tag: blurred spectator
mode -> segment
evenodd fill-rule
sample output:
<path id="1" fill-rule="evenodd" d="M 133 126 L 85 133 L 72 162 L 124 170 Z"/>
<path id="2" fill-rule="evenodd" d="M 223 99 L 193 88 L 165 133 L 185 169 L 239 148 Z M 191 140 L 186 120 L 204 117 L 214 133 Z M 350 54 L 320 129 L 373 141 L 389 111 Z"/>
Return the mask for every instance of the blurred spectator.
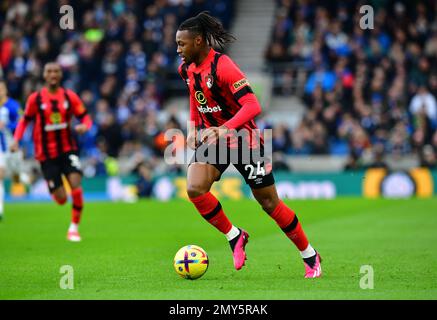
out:
<path id="1" fill-rule="evenodd" d="M 151 168 L 146 164 L 145 163 L 141 163 L 136 170 L 138 174 L 138 179 L 136 182 L 137 192 L 139 197 L 143 198 L 147 198 L 152 196 L 152 195 L 154 184 Z"/>
<path id="2" fill-rule="evenodd" d="M 363 167 L 360 163 L 359 157 L 357 153 L 355 152 L 351 152 L 348 156 L 348 157 L 344 166 L 344 171 L 354 171 L 363 169 Z"/>
<path id="3" fill-rule="evenodd" d="M 437 167 L 437 158 L 435 149 L 430 145 L 425 145 L 422 150 L 422 151 L 420 155 L 420 165 L 421 167 L 425 167 L 431 169 L 436 169 Z"/>
<path id="4" fill-rule="evenodd" d="M 373 160 L 371 164 L 370 163 L 369 168 L 377 168 L 388 169 L 388 165 L 387 164 L 384 160 L 384 147 L 382 144 L 378 144 L 374 146 L 373 151 Z"/>
<path id="5" fill-rule="evenodd" d="M 121 149 L 123 143 L 123 139 L 121 134 L 121 130 L 120 126 L 116 123 L 115 116 L 111 113 L 107 113 L 101 121 L 99 130 L 97 134 L 97 138 L 105 141 L 107 146 L 107 154 L 112 157 L 117 157 L 120 149 Z"/>
<path id="6" fill-rule="evenodd" d="M 291 169 L 287 162 L 286 158 L 284 153 L 280 152 L 273 152 L 272 159 L 272 165 L 276 173 L 277 172 L 282 171 L 289 172 Z"/>
<path id="7" fill-rule="evenodd" d="M 425 86 L 420 86 L 416 93 L 411 100 L 409 109 L 412 114 L 415 115 L 423 111 L 431 122 L 432 122 L 435 127 L 437 124 L 437 103 L 436 99 L 428 90 Z"/>
<path id="8" fill-rule="evenodd" d="M 279 125 L 273 128 L 272 137 L 272 146 L 273 152 L 277 152 L 276 151 L 284 153 L 288 152 L 291 146 L 290 135 L 289 131 L 285 125 Z"/>
<path id="9" fill-rule="evenodd" d="M 332 91 L 334 87 L 335 83 L 337 79 L 335 74 L 333 72 L 326 70 L 323 66 L 319 66 L 314 72 L 310 74 L 305 87 L 305 93 L 312 94 L 317 86 L 319 86 L 325 91 Z"/>

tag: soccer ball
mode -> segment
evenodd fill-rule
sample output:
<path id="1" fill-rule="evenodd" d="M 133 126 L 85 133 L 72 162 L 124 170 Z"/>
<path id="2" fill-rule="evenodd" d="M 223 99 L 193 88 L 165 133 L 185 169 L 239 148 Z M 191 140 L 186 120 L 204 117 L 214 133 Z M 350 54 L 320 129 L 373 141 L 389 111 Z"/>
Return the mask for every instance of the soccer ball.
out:
<path id="1" fill-rule="evenodd" d="M 181 248 L 176 254 L 174 260 L 174 267 L 176 272 L 183 278 L 193 280 L 199 278 L 207 271 L 209 263 L 208 257 L 205 251 L 200 247 L 196 245 L 188 245 Z"/>

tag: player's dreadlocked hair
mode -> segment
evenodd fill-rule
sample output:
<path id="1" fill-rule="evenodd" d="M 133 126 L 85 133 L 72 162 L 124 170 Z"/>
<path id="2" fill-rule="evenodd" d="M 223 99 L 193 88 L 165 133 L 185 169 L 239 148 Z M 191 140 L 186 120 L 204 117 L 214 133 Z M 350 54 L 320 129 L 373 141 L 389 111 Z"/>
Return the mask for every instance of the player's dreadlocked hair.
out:
<path id="1" fill-rule="evenodd" d="M 221 22 L 216 18 L 211 16 L 208 11 L 205 11 L 200 13 L 196 16 L 188 19 L 181 23 L 178 30 L 188 30 L 196 34 L 202 35 L 207 42 L 209 46 L 214 46 L 215 43 L 222 48 L 227 43 L 231 42 L 235 40 L 235 38 L 232 34 L 225 30 Z"/>

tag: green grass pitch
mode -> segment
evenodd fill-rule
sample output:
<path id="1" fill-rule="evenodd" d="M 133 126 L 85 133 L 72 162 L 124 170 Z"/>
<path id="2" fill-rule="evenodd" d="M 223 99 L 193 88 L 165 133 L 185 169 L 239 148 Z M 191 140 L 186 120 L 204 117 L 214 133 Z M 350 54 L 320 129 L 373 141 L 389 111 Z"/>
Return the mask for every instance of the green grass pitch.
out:
<path id="1" fill-rule="evenodd" d="M 52 203 L 36 204 L 6 204 L 6 218 L 0 224 L 0 299 L 437 299 L 437 199 L 421 200 L 369 200 L 354 198 L 342 198 L 328 201 L 286 201 L 297 213 L 311 242 L 323 257 L 323 277 L 319 279 L 303 279 L 304 268 L 297 250 L 276 225 L 253 200 L 233 201 L 222 201 L 225 211 L 235 225 L 243 227 L 251 234 L 247 248 L 248 260 L 245 268 L 238 272 L 234 270 L 229 246 L 223 236 L 200 217 L 189 202 L 182 200 L 168 202 L 144 201 L 135 204 L 113 203 L 86 203 L 81 232 L 83 239 L 82 243 L 68 243 L 65 238 L 70 216 L 70 206 L 60 207 Z M 197 244 L 207 251 L 210 261 L 209 269 L 202 278 L 192 281 L 180 278 L 173 269 L 173 257 L 177 250 L 185 244 Z M 71 265 L 74 270 L 74 290 L 60 289 L 61 269 L 62 265 Z M 366 275 L 359 272 L 362 265 L 371 265 L 374 272 L 374 289 L 360 289 L 360 279 Z"/>

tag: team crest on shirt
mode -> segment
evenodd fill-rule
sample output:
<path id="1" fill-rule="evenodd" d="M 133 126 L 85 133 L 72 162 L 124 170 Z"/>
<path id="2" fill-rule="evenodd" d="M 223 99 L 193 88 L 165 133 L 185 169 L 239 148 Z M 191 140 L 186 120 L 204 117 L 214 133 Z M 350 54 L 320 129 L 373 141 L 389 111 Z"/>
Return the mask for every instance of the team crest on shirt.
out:
<path id="1" fill-rule="evenodd" d="M 211 74 L 209 74 L 206 76 L 205 77 L 206 84 L 209 89 L 211 89 L 213 85 L 213 78 Z"/>
<path id="2" fill-rule="evenodd" d="M 65 100 L 63 104 L 65 109 L 68 109 L 69 108 L 69 104 L 68 101 Z"/>

